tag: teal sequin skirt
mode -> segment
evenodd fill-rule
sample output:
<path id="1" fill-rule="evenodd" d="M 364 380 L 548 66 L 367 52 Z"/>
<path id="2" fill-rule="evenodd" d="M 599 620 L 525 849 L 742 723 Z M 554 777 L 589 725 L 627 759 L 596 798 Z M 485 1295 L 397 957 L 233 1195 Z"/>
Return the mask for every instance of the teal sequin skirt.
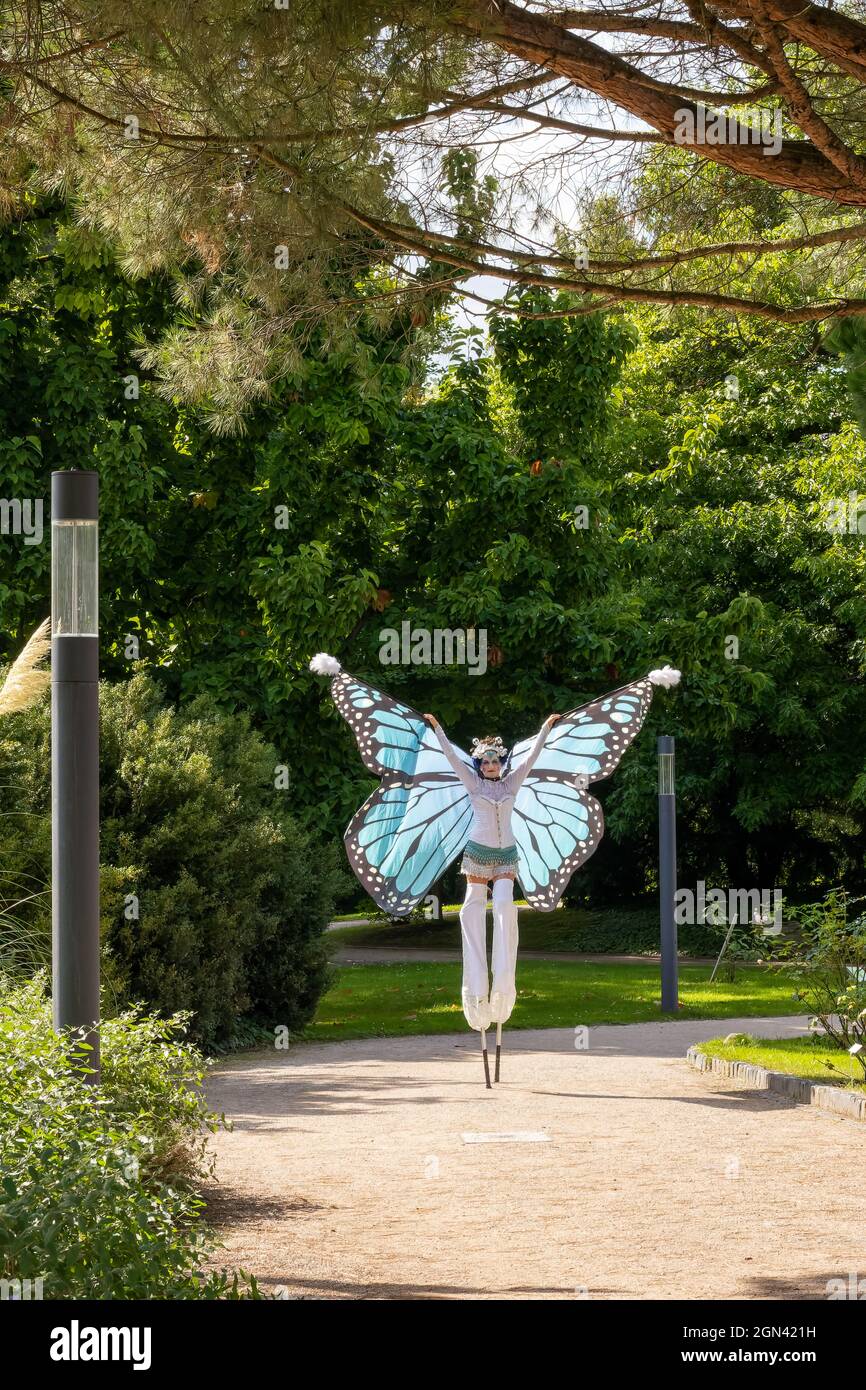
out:
<path id="1" fill-rule="evenodd" d="M 492 880 L 515 873 L 518 866 L 518 854 L 516 845 L 500 847 L 493 847 L 481 845 L 468 839 L 460 866 L 460 872 L 469 877 L 485 878 Z"/>

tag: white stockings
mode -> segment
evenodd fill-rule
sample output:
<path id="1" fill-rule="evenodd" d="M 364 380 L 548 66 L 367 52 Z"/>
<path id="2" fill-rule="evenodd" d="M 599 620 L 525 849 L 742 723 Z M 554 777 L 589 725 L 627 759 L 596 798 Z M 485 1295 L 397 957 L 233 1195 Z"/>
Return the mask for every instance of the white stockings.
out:
<path id="1" fill-rule="evenodd" d="M 462 997 L 463 1010 L 470 1027 L 479 1030 L 486 1029 L 490 1022 L 488 992 L 489 988 L 486 949 L 486 914 L 487 884 L 467 882 L 465 899 L 460 914 L 463 956 L 463 974 Z"/>
<path id="2" fill-rule="evenodd" d="M 492 1023 L 505 1023 L 512 1013 L 516 1000 L 516 985 L 515 980 L 518 943 L 518 911 L 513 901 L 514 880 L 501 877 L 493 882 L 492 893 L 494 926 L 492 960 L 492 988 L 490 996 L 490 1015 Z"/>
<path id="3" fill-rule="evenodd" d="M 492 992 L 488 996 L 489 984 L 486 944 L 486 918 L 487 884 L 467 882 L 465 899 L 460 914 L 463 949 L 463 977 L 462 1000 L 464 1013 L 470 1026 L 477 1030 L 486 1029 L 492 1023 L 506 1023 L 514 1007 L 516 996 L 515 975 L 518 940 L 517 909 L 513 901 L 513 879 L 501 878 L 493 882 L 493 916 L 494 920 L 492 970 L 493 974 Z"/>

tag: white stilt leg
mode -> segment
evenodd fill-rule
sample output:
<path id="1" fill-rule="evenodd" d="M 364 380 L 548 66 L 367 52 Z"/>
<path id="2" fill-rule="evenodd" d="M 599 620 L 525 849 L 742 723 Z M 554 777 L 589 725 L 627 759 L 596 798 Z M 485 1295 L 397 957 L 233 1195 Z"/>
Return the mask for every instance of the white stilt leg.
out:
<path id="1" fill-rule="evenodd" d="M 490 997 L 490 1022 L 505 1023 L 510 1016 L 516 1000 L 516 966 L 518 943 L 518 918 L 517 909 L 513 901 L 513 879 L 501 878 L 493 882 L 493 979 Z"/>
<path id="2" fill-rule="evenodd" d="M 490 1022 L 488 990 L 489 983 L 486 948 L 486 919 L 487 885 L 467 883 L 466 896 L 460 912 L 463 958 L 462 1004 L 466 1020 L 472 1028 L 478 1030 L 486 1029 Z"/>

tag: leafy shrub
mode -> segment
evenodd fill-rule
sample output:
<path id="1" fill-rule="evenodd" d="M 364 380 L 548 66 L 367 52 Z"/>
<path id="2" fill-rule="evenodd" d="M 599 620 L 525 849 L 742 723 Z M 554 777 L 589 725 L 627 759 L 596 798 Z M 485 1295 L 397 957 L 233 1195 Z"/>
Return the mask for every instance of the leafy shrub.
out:
<path id="1" fill-rule="evenodd" d="M 566 909 L 552 916 L 549 931 L 549 949 L 570 950 L 593 954 L 625 954 L 642 955 L 658 953 L 660 948 L 660 920 L 657 900 L 645 905 L 629 905 L 595 911 L 591 909 Z M 677 927 L 678 953 L 691 956 L 712 956 L 718 954 L 723 938 L 718 928 L 707 924 L 682 924 Z"/>
<path id="2" fill-rule="evenodd" d="M 799 934 L 795 939 L 779 943 L 773 951 L 771 966 L 782 969 L 797 981 L 796 997 L 806 1003 L 824 1034 L 839 1048 L 855 1057 L 866 1078 L 866 912 L 853 910 L 865 900 L 852 898 L 845 890 L 837 888 L 830 891 L 822 900 L 798 908 Z"/>
<path id="3" fill-rule="evenodd" d="M 116 1122 L 135 1125 L 145 1118 L 150 1127 L 150 1153 L 143 1163 L 144 1174 L 161 1181 L 190 1182 L 213 1175 L 214 1160 L 207 1148 L 207 1135 L 218 1130 L 220 1121 L 208 1109 L 201 1086 L 209 1063 L 184 1037 L 189 1028 L 190 1014 L 179 1013 L 168 1018 L 147 1013 L 140 1004 L 102 1023 L 100 1092 Z"/>
<path id="4" fill-rule="evenodd" d="M 191 1012 L 191 1037 L 209 1047 L 226 1046 L 242 1023 L 299 1030 L 309 1021 L 330 978 L 322 933 L 331 915 L 339 876 L 335 846 L 323 852 L 296 825 L 288 809 L 291 793 L 275 789 L 276 750 L 251 729 L 247 716 L 222 713 L 204 696 L 177 711 L 164 703 L 157 684 L 144 674 L 127 682 L 101 686 L 101 788 L 102 930 L 107 1005 L 116 1009 L 140 998 L 166 1013 Z M 49 798 L 48 711 L 46 707 L 6 720 L 0 742 L 0 777 L 17 785 L 18 828 L 0 819 L 0 863 L 29 854 L 29 872 L 48 881 L 50 841 L 46 831 Z M 30 922 L 31 965 L 44 957 L 48 923 L 34 916 Z M 38 822 L 41 832 L 26 847 L 26 826 Z"/>
<path id="5" fill-rule="evenodd" d="M 54 1033 L 42 975 L 21 986 L 0 980 L 0 1092 L 5 1103 L 0 1108 L 0 1278 L 43 1281 L 43 1297 L 60 1299 L 209 1298 L 259 1297 L 254 1279 L 203 1269 L 216 1253 L 217 1241 L 200 1219 L 203 1203 L 190 1184 L 207 1169 L 203 1138 L 220 1123 L 207 1109 L 200 1089 L 207 1062 L 183 1037 L 185 1019 L 151 1019 L 136 1011 L 114 1018 L 102 1028 L 102 1084 L 96 1089 L 82 1077 L 80 1039 Z"/>

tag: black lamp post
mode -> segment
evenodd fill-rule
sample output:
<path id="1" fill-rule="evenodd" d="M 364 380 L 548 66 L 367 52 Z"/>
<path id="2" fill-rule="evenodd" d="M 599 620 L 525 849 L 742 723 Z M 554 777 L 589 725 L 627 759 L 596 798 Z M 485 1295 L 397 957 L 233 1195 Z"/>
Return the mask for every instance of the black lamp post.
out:
<path id="1" fill-rule="evenodd" d="M 55 1029 L 84 1029 L 91 1051 L 85 1056 L 91 1082 L 99 1079 L 99 786 L 98 763 L 99 731 L 98 684 L 98 476 L 94 471 L 54 471 L 51 496 L 52 554 L 52 895 L 53 1017 Z"/>
<path id="2" fill-rule="evenodd" d="M 661 958 L 661 1009 L 666 1012 L 675 1012 L 678 1007 L 678 978 L 677 933 L 675 914 L 675 898 L 677 886 L 676 851 L 675 744 L 672 736 L 659 736 L 657 744 L 659 773 L 658 790 L 659 826 L 659 871 Z"/>

